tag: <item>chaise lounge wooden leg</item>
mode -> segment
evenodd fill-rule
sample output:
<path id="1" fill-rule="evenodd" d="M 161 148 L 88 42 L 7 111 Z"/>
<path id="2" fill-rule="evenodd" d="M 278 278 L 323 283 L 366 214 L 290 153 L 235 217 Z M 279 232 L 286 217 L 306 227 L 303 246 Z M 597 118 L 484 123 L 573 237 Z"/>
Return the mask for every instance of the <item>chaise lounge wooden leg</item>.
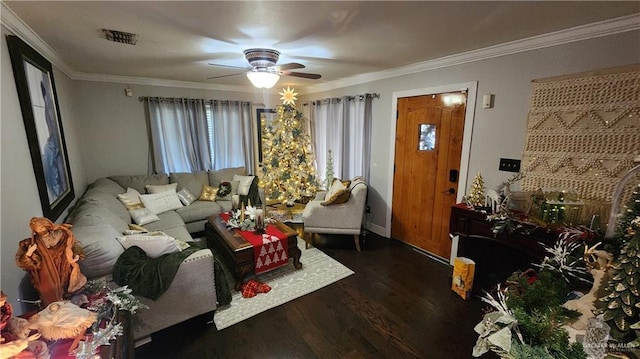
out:
<path id="1" fill-rule="evenodd" d="M 311 245 L 313 239 L 311 238 L 312 234 L 310 233 L 305 233 L 304 237 L 305 243 L 305 249 L 308 249 Z"/>
<path id="2" fill-rule="evenodd" d="M 357 233 L 355 236 L 354 234 L 354 239 L 357 251 L 360 252 L 361 252 L 360 243 L 359 235 Z"/>

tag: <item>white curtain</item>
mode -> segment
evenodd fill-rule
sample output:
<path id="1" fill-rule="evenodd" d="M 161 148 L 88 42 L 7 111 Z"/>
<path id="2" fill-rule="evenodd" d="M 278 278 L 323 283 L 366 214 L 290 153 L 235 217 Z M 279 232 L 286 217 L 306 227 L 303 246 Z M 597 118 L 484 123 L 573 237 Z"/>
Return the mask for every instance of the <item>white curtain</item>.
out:
<path id="1" fill-rule="evenodd" d="M 144 98 L 148 111 L 151 151 L 150 172 L 190 172 L 235 167 L 245 167 L 249 173 L 253 173 L 254 155 L 252 132 L 251 106 L 250 102 L 170 98 Z"/>
<path id="2" fill-rule="evenodd" d="M 213 161 L 213 170 L 218 169 L 234 167 L 245 167 L 248 173 L 255 173 L 254 164 L 254 147 L 252 133 L 251 103 L 249 102 L 212 100 L 210 105 L 211 113 L 210 124 L 211 122 L 210 141 L 213 145 L 212 155 Z"/>
<path id="3" fill-rule="evenodd" d="M 350 179 L 362 175 L 368 182 L 370 169 L 370 159 L 371 109 L 372 99 L 375 95 L 362 95 L 328 99 L 312 102 L 307 104 L 311 127 L 311 131 L 314 142 L 319 181 L 323 184 L 326 178 L 328 151 L 332 150 L 332 158 L 334 178 Z"/>
<path id="4" fill-rule="evenodd" d="M 152 148 L 151 155 L 152 172 L 194 172 L 208 169 L 211 165 L 206 116 L 204 101 L 199 99 L 161 98 L 145 98 L 149 115 L 149 128 L 151 136 L 150 143 Z"/>

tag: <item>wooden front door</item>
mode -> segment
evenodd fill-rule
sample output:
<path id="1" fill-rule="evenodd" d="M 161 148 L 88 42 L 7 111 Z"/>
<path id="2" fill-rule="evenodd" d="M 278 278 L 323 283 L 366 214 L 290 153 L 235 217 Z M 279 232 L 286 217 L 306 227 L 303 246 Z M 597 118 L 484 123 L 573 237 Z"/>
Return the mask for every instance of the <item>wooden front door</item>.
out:
<path id="1" fill-rule="evenodd" d="M 405 242 L 448 260 L 451 249 L 451 241 L 448 235 L 451 206 L 455 205 L 460 164 L 465 117 L 466 93 L 456 92 L 402 98 L 398 98 L 396 132 L 391 232 L 392 237 Z"/>

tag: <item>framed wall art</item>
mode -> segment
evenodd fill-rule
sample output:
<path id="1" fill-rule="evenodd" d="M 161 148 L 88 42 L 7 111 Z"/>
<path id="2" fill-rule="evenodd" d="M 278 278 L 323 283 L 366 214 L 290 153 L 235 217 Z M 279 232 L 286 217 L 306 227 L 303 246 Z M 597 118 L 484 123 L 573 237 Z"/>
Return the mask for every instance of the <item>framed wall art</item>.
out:
<path id="1" fill-rule="evenodd" d="M 7 35 L 7 41 L 22 114 L 39 195 L 44 216 L 55 222 L 75 197 L 66 146 L 55 86 L 51 63 L 17 36 Z"/>

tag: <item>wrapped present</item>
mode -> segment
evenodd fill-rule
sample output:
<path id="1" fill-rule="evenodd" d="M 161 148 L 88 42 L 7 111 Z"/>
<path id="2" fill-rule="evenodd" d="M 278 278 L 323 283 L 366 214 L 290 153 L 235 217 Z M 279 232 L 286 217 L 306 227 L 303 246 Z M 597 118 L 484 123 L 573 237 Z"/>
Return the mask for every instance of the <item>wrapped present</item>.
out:
<path id="1" fill-rule="evenodd" d="M 465 300 L 469 298 L 472 290 L 475 270 L 475 262 L 469 258 L 461 257 L 456 257 L 454 261 L 452 284 L 452 290 L 462 297 Z"/>

